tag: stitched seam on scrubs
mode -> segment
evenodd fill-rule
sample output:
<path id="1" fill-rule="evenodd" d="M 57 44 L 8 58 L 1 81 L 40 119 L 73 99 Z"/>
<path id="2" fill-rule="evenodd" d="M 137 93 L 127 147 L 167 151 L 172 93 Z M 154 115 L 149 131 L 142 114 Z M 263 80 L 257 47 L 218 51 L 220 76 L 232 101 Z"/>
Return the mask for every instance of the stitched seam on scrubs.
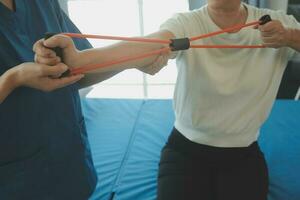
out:
<path id="1" fill-rule="evenodd" d="M 146 102 L 146 100 L 143 100 L 141 104 L 140 108 L 137 114 L 136 119 L 133 126 L 128 144 L 126 150 L 126 151 L 122 160 L 121 163 L 120 167 L 113 185 L 112 192 L 116 192 L 116 191 L 120 185 L 121 180 L 123 176 L 124 172 L 126 168 L 126 165 L 132 149 L 132 145 L 134 144 L 135 137 L 137 134 L 136 130 L 137 126 L 139 120 L 144 106 Z"/>

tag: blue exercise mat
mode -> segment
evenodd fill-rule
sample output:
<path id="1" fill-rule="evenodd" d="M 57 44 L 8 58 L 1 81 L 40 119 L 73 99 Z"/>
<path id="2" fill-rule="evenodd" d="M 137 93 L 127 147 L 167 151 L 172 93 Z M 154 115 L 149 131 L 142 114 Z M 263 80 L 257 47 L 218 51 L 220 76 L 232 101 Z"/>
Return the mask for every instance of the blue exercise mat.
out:
<path id="1" fill-rule="evenodd" d="M 92 151 L 94 162 L 99 178 L 99 182 L 93 196 L 89 200 L 156 200 L 156 181 L 160 152 L 168 137 L 173 126 L 174 118 L 171 100 L 147 100 L 83 99 L 82 103 Z M 300 200 L 300 194 L 300 103 L 293 101 L 276 101 L 270 117 L 261 130 L 261 135 L 259 142 L 264 153 L 269 167 L 270 181 L 270 191 L 269 200 Z"/>
<path id="2" fill-rule="evenodd" d="M 261 131 L 259 141 L 261 148 L 265 155 L 269 170 L 270 187 L 269 196 L 269 200 L 300 200 L 300 102 L 290 101 L 277 101 L 274 106 L 270 117 L 264 125 Z"/>

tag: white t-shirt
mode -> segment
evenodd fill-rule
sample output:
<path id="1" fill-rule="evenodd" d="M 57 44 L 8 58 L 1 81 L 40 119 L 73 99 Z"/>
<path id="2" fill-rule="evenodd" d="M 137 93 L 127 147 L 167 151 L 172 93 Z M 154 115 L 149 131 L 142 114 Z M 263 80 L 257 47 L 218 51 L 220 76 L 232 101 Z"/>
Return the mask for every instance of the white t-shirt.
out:
<path id="1" fill-rule="evenodd" d="M 269 48 L 265 49 L 191 49 L 184 51 L 178 52 L 176 58 L 178 70 L 178 75 L 174 97 L 174 108 L 176 117 L 175 126 L 185 137 L 192 141 L 202 144 L 219 147 L 245 147 L 257 140 L 260 128 L 268 116 L 273 104 L 285 69 L 288 61 L 296 52 L 290 48 L 282 48 L 278 49 Z M 212 21 L 208 13 L 207 5 L 197 10 L 189 12 L 177 14 L 172 18 L 168 20 L 161 26 L 161 30 L 167 30 L 171 32 L 178 38 L 191 37 L 216 31 L 221 29 Z M 252 28 L 246 28 L 237 33 L 228 33 L 210 38 L 199 40 L 191 44 L 221 44 L 254 45 L 262 43 L 259 31 Z M 264 15 L 269 14 L 274 19 L 278 19 L 287 27 L 291 27 L 300 29 L 300 25 L 293 16 L 288 16 L 282 12 L 265 9 L 259 9 L 252 6 L 246 5 L 248 9 L 248 17 L 247 22 L 257 21 Z"/>

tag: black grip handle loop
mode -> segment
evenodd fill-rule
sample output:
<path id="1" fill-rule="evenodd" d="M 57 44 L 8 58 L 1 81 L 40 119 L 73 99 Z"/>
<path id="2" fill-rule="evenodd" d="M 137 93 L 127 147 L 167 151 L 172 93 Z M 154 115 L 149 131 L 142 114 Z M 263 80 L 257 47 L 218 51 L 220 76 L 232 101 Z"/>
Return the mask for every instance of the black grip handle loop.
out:
<path id="1" fill-rule="evenodd" d="M 264 25 L 267 24 L 267 23 L 272 21 L 272 19 L 270 15 L 266 15 L 262 16 L 259 20 L 260 22 L 260 25 Z"/>
<path id="2" fill-rule="evenodd" d="M 63 49 L 59 47 L 54 47 L 56 48 L 49 48 L 54 51 L 59 58 L 60 56 L 61 62 L 64 62 L 63 53 Z M 44 39 L 46 40 L 54 36 L 55 34 L 56 36 L 56 33 L 52 33 L 48 32 L 49 33 L 45 33 Z M 69 69 L 61 75 L 60 78 L 69 76 L 70 75 L 70 71 Z"/>
<path id="3" fill-rule="evenodd" d="M 190 42 L 189 38 L 181 38 L 177 39 L 171 39 L 171 41 L 170 45 L 169 45 L 172 51 L 186 50 L 190 48 Z"/>

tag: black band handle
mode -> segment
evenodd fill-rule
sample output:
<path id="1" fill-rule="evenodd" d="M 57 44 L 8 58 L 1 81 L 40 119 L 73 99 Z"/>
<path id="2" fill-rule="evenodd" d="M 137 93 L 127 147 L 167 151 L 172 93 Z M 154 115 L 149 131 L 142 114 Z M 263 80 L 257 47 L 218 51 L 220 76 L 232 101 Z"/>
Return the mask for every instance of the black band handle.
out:
<path id="1" fill-rule="evenodd" d="M 190 48 L 190 39 L 188 38 L 181 38 L 177 39 L 171 39 L 171 41 L 170 45 L 169 45 L 172 51 L 186 50 Z"/>
<path id="2" fill-rule="evenodd" d="M 267 23 L 272 21 L 272 19 L 270 15 L 266 15 L 262 16 L 259 20 L 260 22 L 260 25 L 264 25 L 267 24 Z"/>
<path id="3" fill-rule="evenodd" d="M 63 53 L 63 49 L 59 47 L 54 47 L 56 48 L 49 48 L 54 51 L 59 58 L 60 56 L 61 62 L 64 62 Z M 54 36 L 55 35 L 57 34 L 55 33 L 45 33 L 44 39 L 46 40 Z M 70 74 L 70 70 L 68 69 L 67 71 L 62 74 L 60 78 L 69 76 Z"/>

